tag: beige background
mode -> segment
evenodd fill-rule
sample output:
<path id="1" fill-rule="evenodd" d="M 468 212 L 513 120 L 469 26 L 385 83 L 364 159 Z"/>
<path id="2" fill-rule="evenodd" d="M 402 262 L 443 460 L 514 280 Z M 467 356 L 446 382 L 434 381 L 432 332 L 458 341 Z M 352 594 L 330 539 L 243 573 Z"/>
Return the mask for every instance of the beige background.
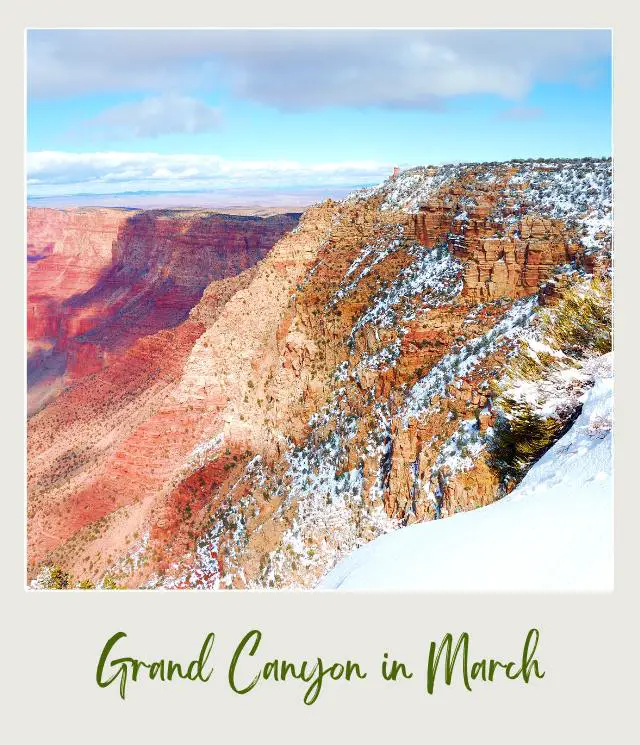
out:
<path id="1" fill-rule="evenodd" d="M 638 512 L 637 465 L 638 318 L 639 313 L 636 216 L 640 210 L 638 187 L 637 20 L 617 2 L 601 3 L 597 14 L 577 2 L 494 3 L 446 2 L 437 7 L 397 0 L 375 13 L 371 3 L 328 0 L 302 8 L 300 3 L 218 4 L 180 1 L 162 6 L 158 2 L 54 3 L 30 0 L 27 8 L 14 7 L 2 30 L 2 188 L 3 418 L 1 434 L 4 475 L 2 522 L 2 716 L 0 724 L 8 743 L 205 742 L 320 742 L 573 743 L 630 743 L 637 735 L 638 654 L 637 629 Z M 32 593 L 24 591 L 24 468 L 23 375 L 24 371 L 23 172 L 23 42 L 25 26 L 120 26 L 294 25 L 403 26 L 613 26 L 615 47 L 616 311 L 616 591 L 611 595 L 542 596 L 250 593 Z M 526 630 L 535 625 L 542 630 L 539 658 L 547 677 L 528 686 L 503 681 L 466 692 L 460 683 L 429 698 L 424 692 L 424 671 L 429 641 L 447 632 L 470 631 L 473 653 L 507 657 L 520 651 Z M 233 649 L 245 632 L 256 626 L 266 634 L 258 657 L 353 659 L 362 663 L 370 678 L 350 684 L 329 683 L 311 708 L 302 704 L 302 685 L 265 683 L 246 696 L 233 695 L 226 683 L 226 669 Z M 96 662 L 106 639 L 120 628 L 130 635 L 122 651 L 150 659 L 164 655 L 180 659 L 195 656 L 207 631 L 216 631 L 214 679 L 208 684 L 132 685 L 126 703 L 119 700 L 116 689 L 99 690 L 94 681 Z M 377 674 L 384 650 L 407 663 L 416 675 L 412 681 L 385 684 Z"/>

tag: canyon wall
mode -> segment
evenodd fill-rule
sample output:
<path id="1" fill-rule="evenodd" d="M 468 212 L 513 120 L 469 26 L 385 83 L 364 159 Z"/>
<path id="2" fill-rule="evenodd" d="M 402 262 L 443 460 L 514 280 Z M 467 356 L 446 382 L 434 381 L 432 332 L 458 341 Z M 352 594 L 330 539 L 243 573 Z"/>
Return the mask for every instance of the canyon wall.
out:
<path id="1" fill-rule="evenodd" d="M 115 241 L 113 264 L 107 269 L 120 279 L 119 291 L 130 298 L 141 275 L 158 274 L 157 296 L 167 273 L 172 287 L 191 288 L 202 278 L 207 281 L 184 320 L 168 301 L 124 324 L 116 317 L 91 329 L 98 348 L 109 350 L 128 340 L 117 360 L 70 387 L 29 420 L 29 573 L 35 578 L 46 564 L 58 564 L 76 580 L 132 587 L 310 587 L 349 551 L 401 525 L 439 518 L 499 499 L 504 487 L 487 454 L 495 421 L 491 387 L 543 308 L 567 280 L 609 270 L 611 255 L 611 161 L 586 160 L 476 164 L 410 169 L 378 187 L 314 207 L 255 264 L 240 265 L 224 250 L 198 264 L 174 262 L 174 256 L 190 255 L 200 232 L 183 231 L 184 241 L 147 241 L 149 215 L 131 216 Z M 129 307 L 97 281 L 93 308 Z M 168 228 L 157 214 L 152 220 L 158 235 Z M 237 273 L 216 279 L 215 272 Z"/>
<path id="2" fill-rule="evenodd" d="M 211 281 L 234 276 L 256 264 L 284 233 L 296 226 L 298 215 L 286 214 L 268 217 L 233 216 L 202 211 L 146 211 L 101 209 L 58 210 L 31 208 L 28 213 L 28 236 L 27 321 L 30 412 L 37 410 L 61 389 L 111 363 L 140 338 L 183 322 Z"/>

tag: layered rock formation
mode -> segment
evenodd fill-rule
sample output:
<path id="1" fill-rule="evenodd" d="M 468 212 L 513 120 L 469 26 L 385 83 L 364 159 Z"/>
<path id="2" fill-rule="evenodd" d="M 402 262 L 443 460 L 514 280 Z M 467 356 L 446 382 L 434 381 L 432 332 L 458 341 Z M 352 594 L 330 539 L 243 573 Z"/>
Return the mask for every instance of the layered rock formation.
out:
<path id="1" fill-rule="evenodd" d="M 235 256 L 243 247 L 217 251 L 215 261 L 196 249 L 202 226 L 154 244 L 146 240 L 150 216 L 132 216 L 113 249 L 117 258 L 105 276 L 117 278 L 124 302 L 100 280 L 86 293 L 95 309 L 130 308 L 142 267 L 154 267 L 154 310 L 123 323 L 118 316 L 81 332 L 97 348 L 123 350 L 106 368 L 90 359 L 82 363 L 97 372 L 70 387 L 29 421 L 29 566 L 32 577 L 47 563 L 60 564 L 75 580 L 114 581 L 122 586 L 211 587 L 311 586 L 345 554 L 397 526 L 436 518 L 490 503 L 501 495 L 500 479 L 486 456 L 494 416 L 490 386 L 543 302 L 552 302 L 554 289 L 569 274 L 606 270 L 610 257 L 611 162 L 586 160 L 450 166 L 407 170 L 376 188 L 315 207 L 251 269 Z M 201 280 L 200 298 L 184 321 L 160 288 L 168 277 L 170 286 L 191 289 Z M 170 229 L 157 214 L 152 219 L 157 236 Z M 86 302 L 73 320 L 81 330 Z M 174 256 L 192 256 L 194 264 L 174 262 Z M 223 271 L 237 276 L 216 280 Z"/>
<path id="2" fill-rule="evenodd" d="M 183 322 L 211 281 L 236 275 L 259 261 L 280 237 L 295 226 L 298 215 L 287 214 L 262 218 L 224 215 L 199 211 L 194 212 L 110 210 L 106 209 L 58 210 L 31 208 L 28 213 L 28 275 L 27 330 L 29 350 L 30 411 L 36 410 L 62 387 L 96 372 L 125 351 L 139 338 Z"/>

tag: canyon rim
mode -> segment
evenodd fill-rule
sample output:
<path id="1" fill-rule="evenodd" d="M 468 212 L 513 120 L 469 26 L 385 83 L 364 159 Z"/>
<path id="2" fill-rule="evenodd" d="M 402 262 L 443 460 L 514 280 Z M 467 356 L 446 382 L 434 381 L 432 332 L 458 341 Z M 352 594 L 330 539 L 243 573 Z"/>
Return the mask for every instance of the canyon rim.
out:
<path id="1" fill-rule="evenodd" d="M 613 413 L 612 293 L 613 278 L 612 159 L 605 153 L 571 154 L 537 157 L 417 159 L 410 165 L 357 163 L 319 168 L 265 162 L 243 166 L 260 189 L 279 172 L 287 173 L 258 207 L 205 206 L 181 193 L 182 206 L 149 208 L 123 186 L 115 207 L 100 192 L 80 193 L 78 185 L 121 178 L 122 184 L 187 179 L 224 178 L 229 165 L 205 155 L 130 154 L 114 152 L 56 154 L 41 147 L 32 160 L 31 190 L 39 196 L 27 209 L 27 583 L 30 589 L 236 589 L 607 590 L 613 583 L 612 417 Z M 149 97 L 107 109 L 89 127 L 111 127 L 114 144 L 130 140 L 218 133 L 220 115 L 211 103 L 172 94 L 165 103 Z M 329 96 L 335 106 L 369 107 L 364 86 L 346 104 L 338 73 L 334 79 L 304 82 L 309 97 Z M 381 82 L 380 112 L 420 108 L 410 84 L 389 93 Z M 326 194 L 309 203 L 290 187 L 294 178 L 326 178 Z M 502 117 L 507 126 L 536 127 L 536 107 L 513 106 Z M 39 206 L 48 183 L 52 199 L 61 195 L 62 163 L 76 206 Z M 257 96 L 261 104 L 289 114 L 286 90 L 263 87 Z M 220 31 L 211 52 L 231 66 L 237 63 Z M 526 49 L 553 56 L 555 32 Z M 299 32 L 287 52 L 302 60 L 309 46 Z M 458 42 L 427 34 L 421 42 L 437 50 Z M 388 61 L 389 74 L 402 80 L 413 73 Z M 270 58 L 269 32 L 263 32 L 256 47 Z M 82 32 L 50 32 L 70 35 L 81 51 L 87 45 Z M 369 64 L 353 73 L 361 82 L 377 72 Z M 296 105 L 312 111 L 314 106 L 302 96 Z M 428 109 L 434 92 L 419 93 Z M 455 98 L 487 90 L 447 93 Z M 35 54 L 33 96 L 38 99 Z"/>

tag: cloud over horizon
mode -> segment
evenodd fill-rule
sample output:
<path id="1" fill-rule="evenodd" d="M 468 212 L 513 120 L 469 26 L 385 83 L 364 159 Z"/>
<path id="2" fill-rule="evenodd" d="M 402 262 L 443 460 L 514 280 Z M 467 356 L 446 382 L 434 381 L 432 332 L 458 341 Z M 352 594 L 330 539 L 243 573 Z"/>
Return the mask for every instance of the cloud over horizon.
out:
<path id="1" fill-rule="evenodd" d="M 132 153 L 110 152 L 74 153 L 55 151 L 27 153 L 27 188 L 30 196 L 44 196 L 79 193 L 101 194 L 127 191 L 228 190 L 287 188 L 323 186 L 348 186 L 379 182 L 391 174 L 391 164 L 368 161 L 304 164 L 294 161 L 252 161 L 230 160 L 213 155 L 166 155 L 155 153 Z"/>
<path id="2" fill-rule="evenodd" d="M 76 30 L 32 30 L 27 33 L 28 139 L 28 188 L 30 196 L 58 194 L 260 189 L 349 187 L 380 182 L 394 165 L 511 159 L 517 157 L 607 155 L 611 149 L 611 32 L 604 30 L 388 30 L 384 29 Z"/>

